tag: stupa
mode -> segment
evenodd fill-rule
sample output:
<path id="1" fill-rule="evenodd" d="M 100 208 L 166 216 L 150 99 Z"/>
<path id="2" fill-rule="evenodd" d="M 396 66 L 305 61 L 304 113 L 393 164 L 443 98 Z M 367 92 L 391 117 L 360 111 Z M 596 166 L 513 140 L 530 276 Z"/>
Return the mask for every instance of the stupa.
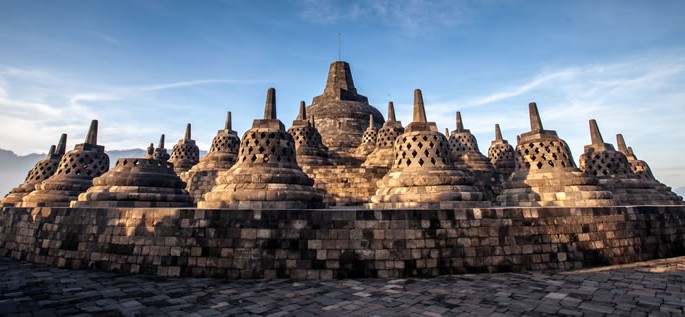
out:
<path id="1" fill-rule="evenodd" d="M 160 139 L 158 145 L 159 146 L 155 148 L 153 143 L 150 144 L 150 149 L 148 149 L 149 155 L 151 155 L 153 159 L 155 159 L 161 161 L 167 161 L 170 159 L 170 155 L 169 155 L 167 150 L 165 147 L 165 135 L 161 133 Z M 150 154 L 150 150 L 153 152 Z"/>
<path id="2" fill-rule="evenodd" d="M 507 142 L 509 141 L 503 139 L 502 136 L 499 124 L 495 124 L 495 140 L 492 141 L 488 151 L 488 156 L 492 165 L 493 165 L 498 173 L 506 177 L 508 177 L 515 170 L 515 152 L 513 147 Z"/>
<path id="3" fill-rule="evenodd" d="M 205 156 L 201 158 L 199 163 L 192 167 L 186 174 L 187 190 L 196 202 L 204 199 L 204 195 L 212 189 L 216 184 L 216 178 L 220 172 L 225 171 L 231 168 L 237 159 L 240 144 L 240 140 L 236 131 L 232 131 L 232 121 L 231 112 L 227 112 L 224 129 L 218 130 L 216 136 L 213 138 L 209 152 Z"/>
<path id="4" fill-rule="evenodd" d="M 270 88 L 268 92 L 263 120 L 254 120 L 252 128 L 245 132 L 241 142 L 238 160 L 228 171 L 221 173 L 217 180 L 217 184 L 210 192 L 205 195 L 205 200 L 197 203 L 199 208 L 272 209 L 305 208 L 323 208 L 322 197 L 312 186 L 314 180 L 308 177 L 297 164 L 293 137 L 285 131 L 284 125 L 276 117 L 276 100 L 275 89 Z"/>
<path id="5" fill-rule="evenodd" d="M 195 141 L 191 139 L 191 124 L 188 122 L 185 133 L 184 138 L 179 140 L 177 144 L 173 147 L 169 162 L 173 164 L 175 173 L 180 174 L 186 172 L 195 165 L 199 163 L 199 149 L 195 143 Z"/>
<path id="6" fill-rule="evenodd" d="M 352 77 L 349 64 L 343 61 L 336 61 L 331 64 L 326 85 L 323 94 L 313 98 L 312 104 L 308 107 L 307 112 L 309 116 L 313 116 L 315 124 L 321 134 L 323 144 L 332 151 L 344 156 L 361 144 L 363 134 L 367 125 L 367 119 L 371 114 L 374 119 L 374 126 L 378 129 L 383 123 L 383 117 L 379 111 L 368 103 L 368 98 L 357 93 Z"/>
<path id="7" fill-rule="evenodd" d="M 322 143 L 321 136 L 317 128 L 312 125 L 307 119 L 305 102 L 301 100 L 298 117 L 293 122 L 291 127 L 287 131 L 293 138 L 295 143 L 297 164 L 301 167 L 306 166 L 311 166 L 328 165 L 328 151 Z"/>
<path id="8" fill-rule="evenodd" d="M 556 131 L 543 129 L 536 103 L 529 103 L 531 131 L 521 134 L 516 149 L 516 169 L 505 185 L 502 193 L 497 197 L 497 201 L 505 206 L 519 206 L 523 207 L 536 206 L 576 206 L 599 207 L 613 205 L 612 194 L 599 186 L 596 178 L 580 171 L 576 166 L 572 158 L 571 152 L 566 142 L 558 137 Z"/>
<path id="9" fill-rule="evenodd" d="M 364 132 L 362 136 L 362 142 L 357 148 L 355 152 L 355 156 L 359 158 L 364 159 L 375 149 L 376 145 L 378 132 L 374 126 L 373 116 L 369 114 L 369 126 Z"/>
<path id="10" fill-rule="evenodd" d="M 79 194 L 87 190 L 93 183 L 93 178 L 97 177 L 108 171 L 109 167 L 109 157 L 104 151 L 104 146 L 97 145 L 98 121 L 93 119 L 84 143 L 76 145 L 74 149 L 63 155 L 60 161 L 56 172 L 51 177 L 36 185 L 34 191 L 23 197 L 22 202 L 16 204 L 21 207 L 68 207 L 71 201 L 76 200 Z"/>
<path id="11" fill-rule="evenodd" d="M 464 128 L 460 112 L 456 111 L 456 130 L 452 131 L 449 137 L 449 142 L 453 160 L 458 168 L 467 169 L 467 170 L 493 172 L 493 166 L 488 158 L 482 154 L 479 150 L 476 138 L 469 130 Z"/>
<path id="12" fill-rule="evenodd" d="M 400 208 L 442 208 L 489 207 L 491 202 L 485 200 L 485 195 L 473 186 L 474 182 L 473 177 L 462 171 L 456 169 L 453 164 L 448 141 L 442 133 L 438 132 L 436 127 L 427 122 L 421 90 L 416 89 L 414 93 L 413 121 L 405 128 L 404 133 L 400 135 L 395 143 L 395 159 L 392 168 L 378 183 L 378 189 L 368 205 L 371 208 L 395 209 Z"/>
<path id="13" fill-rule="evenodd" d="M 174 171 L 173 165 L 164 159 L 156 159 L 161 156 L 154 152 L 165 153 L 162 135 L 159 146 L 155 149 L 152 145 L 148 150 L 148 154 L 143 158 L 119 158 L 114 167 L 102 175 L 93 179 L 93 186 L 78 196 L 78 201 L 71 201 L 71 207 L 110 208 L 129 207 L 143 208 L 178 207 L 193 207 L 193 200 L 184 188 L 185 184 Z"/>
<path id="14" fill-rule="evenodd" d="M 51 146 L 47 154 L 46 158 L 36 163 L 34 167 L 29 171 L 23 183 L 11 190 L 9 194 L 5 196 L 1 203 L 2 206 L 13 206 L 17 203 L 21 202 L 23 197 L 35 190 L 35 185 L 36 185 L 47 179 L 55 173 L 62 157 L 65 154 L 67 134 L 62 134 L 56 148 L 54 144 Z"/>
<path id="15" fill-rule="evenodd" d="M 370 153 L 362 165 L 366 167 L 380 167 L 391 168 L 393 165 L 394 159 L 393 150 L 394 152 L 395 141 L 398 136 L 404 133 L 404 129 L 400 121 L 396 121 L 393 101 L 388 102 L 388 119 L 378 131 L 375 149 Z"/>
<path id="16" fill-rule="evenodd" d="M 591 138 L 591 144 L 584 147 L 584 153 L 580 156 L 580 160 L 579 166 L 581 170 L 598 178 L 600 185 L 613 193 L 614 201 L 620 205 L 672 205 L 681 204 L 682 201 L 673 199 L 656 189 L 654 181 L 641 178 L 633 173 L 631 166 L 626 156 L 622 153 L 615 150 L 612 144 L 605 143 L 597 125 L 596 121 L 593 119 L 589 121 Z"/>
<path id="17" fill-rule="evenodd" d="M 634 174 L 652 183 L 655 188 L 665 195 L 676 201 L 682 201 L 682 197 L 673 192 L 670 187 L 658 181 L 654 176 L 648 164 L 643 160 L 638 159 L 633 151 L 632 147 L 627 147 L 622 134 L 616 134 L 618 150 L 626 156 Z"/>

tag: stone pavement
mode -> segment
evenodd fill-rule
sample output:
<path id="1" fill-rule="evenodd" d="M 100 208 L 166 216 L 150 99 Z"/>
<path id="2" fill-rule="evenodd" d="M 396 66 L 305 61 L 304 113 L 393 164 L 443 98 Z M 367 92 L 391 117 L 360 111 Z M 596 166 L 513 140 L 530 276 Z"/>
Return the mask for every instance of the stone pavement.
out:
<path id="1" fill-rule="evenodd" d="M 533 316 L 556 315 L 581 316 L 621 315 L 642 316 L 682 316 L 685 312 L 685 256 L 626 265 L 562 272 L 539 272 L 459 275 L 434 278 L 335 280 L 319 281 L 265 280 L 245 280 L 239 281 L 205 278 L 164 278 L 100 272 L 68 270 L 16 261 L 8 258 L 0 258 L 0 315 L 21 316 L 85 315 L 101 316 L 146 316 L 150 315 L 193 316 L 235 315 L 244 316 L 404 316 L 448 316 L 453 315 L 488 316 Z"/>

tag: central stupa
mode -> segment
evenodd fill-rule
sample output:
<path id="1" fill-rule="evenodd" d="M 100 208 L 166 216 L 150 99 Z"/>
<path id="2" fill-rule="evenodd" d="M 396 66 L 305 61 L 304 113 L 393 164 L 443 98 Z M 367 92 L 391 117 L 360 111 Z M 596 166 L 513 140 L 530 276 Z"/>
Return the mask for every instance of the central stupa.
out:
<path id="1" fill-rule="evenodd" d="M 363 134 L 369 124 L 369 115 L 372 115 L 375 128 L 379 129 L 385 121 L 381 113 L 368 103 L 367 97 L 357 93 L 352 77 L 349 64 L 343 61 L 336 61 L 331 64 L 325 89 L 322 95 L 313 98 L 312 104 L 306 109 L 308 119 L 314 118 L 315 125 L 320 132 L 324 146 L 335 152 L 347 152 L 354 149 L 361 144 Z"/>

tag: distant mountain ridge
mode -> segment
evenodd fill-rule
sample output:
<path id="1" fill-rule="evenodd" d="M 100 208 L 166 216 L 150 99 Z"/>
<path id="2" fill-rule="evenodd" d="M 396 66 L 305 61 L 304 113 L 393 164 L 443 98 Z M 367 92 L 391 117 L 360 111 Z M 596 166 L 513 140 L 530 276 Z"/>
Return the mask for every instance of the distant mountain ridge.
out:
<path id="1" fill-rule="evenodd" d="M 34 153 L 22 156 L 16 154 L 10 150 L 0 149 L 0 198 L 4 197 L 11 189 L 22 183 L 26 177 L 29 170 L 33 168 L 36 163 L 46 157 L 46 154 L 40 154 Z M 107 150 L 106 152 L 110 159 L 110 166 L 114 166 L 118 158 L 135 157 L 144 157 L 148 152 L 143 149 L 127 149 L 125 150 Z M 200 151 L 200 157 L 205 155 L 207 151 Z"/>

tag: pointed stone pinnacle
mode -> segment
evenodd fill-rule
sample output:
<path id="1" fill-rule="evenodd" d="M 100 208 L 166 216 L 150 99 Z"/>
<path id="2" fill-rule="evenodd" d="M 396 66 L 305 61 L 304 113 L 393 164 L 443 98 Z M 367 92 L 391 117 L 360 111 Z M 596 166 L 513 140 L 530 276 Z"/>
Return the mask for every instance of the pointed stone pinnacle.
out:
<path id="1" fill-rule="evenodd" d="M 464 129 L 462 120 L 461 116 L 460 111 L 457 111 L 456 114 L 456 128 L 457 132 L 462 132 Z"/>
<path id="2" fill-rule="evenodd" d="M 424 104 L 422 96 L 422 93 L 420 89 L 415 89 L 414 94 L 414 101 L 413 118 L 413 122 L 423 123 L 427 123 Z"/>
<path id="3" fill-rule="evenodd" d="M 153 155 L 154 151 L 154 144 L 152 143 L 151 142 L 147 149 L 147 153 L 149 157 L 150 156 Z"/>
<path id="4" fill-rule="evenodd" d="M 189 123 L 188 122 L 185 133 L 184 140 L 191 140 L 191 124 Z"/>
<path id="5" fill-rule="evenodd" d="M 163 134 L 161 134 L 158 147 L 160 149 L 164 149 L 165 145 L 165 135 Z"/>
<path id="6" fill-rule="evenodd" d="M 628 154 L 625 154 L 628 156 L 632 157 L 632 158 L 637 160 L 636 154 L 635 156 L 633 149 L 631 148 L 633 147 L 628 147 Z"/>
<path id="7" fill-rule="evenodd" d="M 591 119 L 590 121 L 589 119 L 589 124 L 591 137 L 591 141 L 592 145 L 600 147 L 604 146 L 604 142 L 601 134 L 598 127 L 597 123 L 595 119 Z"/>
<path id="8" fill-rule="evenodd" d="M 371 113 L 369 116 L 369 129 L 374 129 L 373 120 L 373 116 Z"/>
<path id="9" fill-rule="evenodd" d="M 276 92 L 274 88 L 269 88 L 268 90 L 264 114 L 264 119 L 266 120 L 273 119 L 273 120 L 277 119 L 276 110 Z"/>
<path id="10" fill-rule="evenodd" d="M 497 141 L 501 141 L 503 140 L 499 124 L 495 124 L 495 140 Z"/>
<path id="11" fill-rule="evenodd" d="M 616 137 L 617 141 L 617 145 L 619 152 L 624 153 L 622 154 L 627 155 L 629 154 L 628 149 L 624 140 L 624 138 L 622 134 L 617 134 Z"/>
<path id="12" fill-rule="evenodd" d="M 52 157 L 56 154 L 55 151 L 56 147 L 55 145 L 51 145 L 51 146 L 47 154 L 47 157 L 48 159 Z"/>
<path id="13" fill-rule="evenodd" d="M 92 121 L 84 143 L 86 144 L 97 145 L 98 127 L 98 120 L 92 120 Z"/>
<path id="14" fill-rule="evenodd" d="M 306 120 L 306 106 L 304 101 L 300 101 L 300 104 L 299 113 L 296 119 L 297 120 Z"/>
<path id="15" fill-rule="evenodd" d="M 311 119 L 311 126 L 315 128 L 316 128 L 315 119 L 315 118 L 312 114 Z"/>
<path id="16" fill-rule="evenodd" d="M 387 121 L 389 122 L 393 122 L 397 120 L 396 119 L 394 107 L 394 103 L 391 101 L 389 101 L 388 104 L 388 117 Z"/>
<path id="17" fill-rule="evenodd" d="M 225 124 L 225 129 L 229 131 L 233 130 L 232 129 L 232 115 L 230 111 L 227 113 Z"/>
<path id="18" fill-rule="evenodd" d="M 60 156 L 64 155 L 66 151 L 66 148 L 67 134 L 65 133 L 61 135 L 61 136 L 57 146 L 53 153 L 56 155 Z"/>
<path id="19" fill-rule="evenodd" d="M 543 130 L 543 128 L 539 114 L 537 106 L 535 102 L 531 102 L 530 104 L 529 102 L 529 113 L 531 129 L 532 132 L 539 132 Z"/>
<path id="20" fill-rule="evenodd" d="M 449 129 L 447 128 L 445 128 L 445 136 L 448 137 L 449 137 Z"/>

